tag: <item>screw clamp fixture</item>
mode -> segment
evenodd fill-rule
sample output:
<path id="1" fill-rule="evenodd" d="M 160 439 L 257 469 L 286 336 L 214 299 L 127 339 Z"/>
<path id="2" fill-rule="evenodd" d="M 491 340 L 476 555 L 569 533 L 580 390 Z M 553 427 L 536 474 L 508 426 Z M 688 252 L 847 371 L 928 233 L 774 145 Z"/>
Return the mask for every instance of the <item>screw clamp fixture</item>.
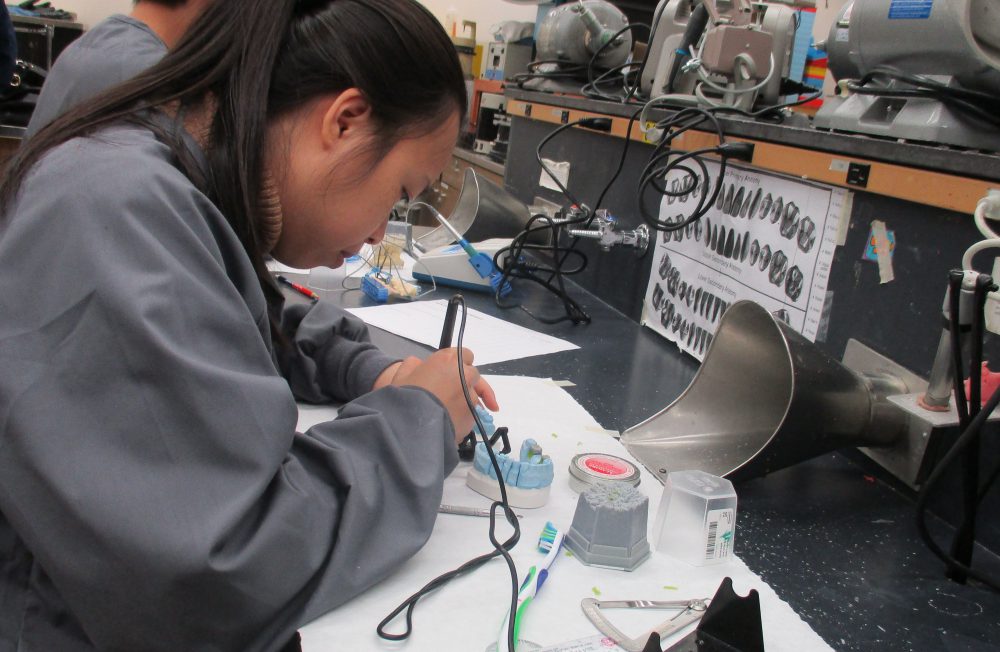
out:
<path id="1" fill-rule="evenodd" d="M 638 258 L 646 253 L 650 239 L 648 227 L 644 224 L 633 230 L 616 231 L 617 219 L 605 209 L 601 209 L 596 212 L 595 219 L 596 230 L 568 229 L 568 232 L 571 236 L 597 240 L 602 251 L 610 251 L 613 246 L 623 246 L 637 249 L 636 254 Z"/>

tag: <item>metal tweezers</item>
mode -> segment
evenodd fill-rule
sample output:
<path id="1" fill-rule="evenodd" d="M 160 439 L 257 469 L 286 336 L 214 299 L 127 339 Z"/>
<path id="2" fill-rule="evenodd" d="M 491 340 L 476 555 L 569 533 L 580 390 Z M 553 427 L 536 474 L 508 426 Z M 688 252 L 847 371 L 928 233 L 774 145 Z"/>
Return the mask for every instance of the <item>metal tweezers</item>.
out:
<path id="1" fill-rule="evenodd" d="M 592 598 L 585 598 L 580 602 L 583 612 L 599 631 L 616 641 L 618 645 L 628 652 L 642 652 L 652 632 L 656 632 L 662 640 L 686 626 L 700 619 L 708 607 L 709 599 L 699 599 L 672 601 L 629 600 L 619 601 L 599 601 Z M 678 613 L 655 628 L 646 633 L 640 638 L 629 638 L 606 619 L 601 610 L 617 608 L 664 609 L 678 610 Z"/>

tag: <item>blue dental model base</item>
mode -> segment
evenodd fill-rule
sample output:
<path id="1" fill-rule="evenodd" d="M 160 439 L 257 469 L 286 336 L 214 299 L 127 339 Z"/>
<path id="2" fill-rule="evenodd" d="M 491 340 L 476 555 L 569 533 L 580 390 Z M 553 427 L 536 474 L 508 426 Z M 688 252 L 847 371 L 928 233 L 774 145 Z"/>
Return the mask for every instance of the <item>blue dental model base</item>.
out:
<path id="1" fill-rule="evenodd" d="M 477 424 L 473 426 L 473 431 L 459 444 L 458 451 L 460 460 L 467 462 L 474 459 L 477 440 L 485 437 L 493 445 L 500 439 L 503 443 L 502 453 L 507 453 L 511 450 L 505 427 L 498 428 L 494 422 L 493 416 L 484 407 L 477 405 L 475 409 L 478 418 L 486 432 L 481 432 Z"/>
<path id="2" fill-rule="evenodd" d="M 550 458 L 542 454 L 542 449 L 533 439 L 526 439 L 521 446 L 519 459 L 515 460 L 511 455 L 496 453 L 497 461 L 506 486 L 508 501 L 512 507 L 525 508 L 535 508 L 544 505 L 548 499 L 554 475 L 553 465 Z M 473 468 L 469 470 L 467 477 L 467 485 L 477 492 L 494 500 L 501 498 L 496 474 L 484 444 L 480 443 L 476 446 Z"/>

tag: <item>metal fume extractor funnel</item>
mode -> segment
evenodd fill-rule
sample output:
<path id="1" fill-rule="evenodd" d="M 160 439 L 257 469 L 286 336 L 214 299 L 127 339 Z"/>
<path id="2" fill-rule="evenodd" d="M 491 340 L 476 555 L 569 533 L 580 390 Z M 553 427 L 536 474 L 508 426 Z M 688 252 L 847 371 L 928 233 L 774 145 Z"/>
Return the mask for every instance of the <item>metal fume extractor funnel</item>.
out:
<path id="1" fill-rule="evenodd" d="M 724 315 L 709 350 L 694 380 L 676 401 L 657 414 L 622 433 L 621 440 L 631 454 L 663 481 L 670 471 L 697 469 L 736 481 L 751 479 L 843 447 L 892 445 L 906 435 L 907 417 L 885 397 L 909 391 L 902 379 L 888 374 L 858 374 L 842 365 L 753 301 L 734 302 Z"/>
<path id="2" fill-rule="evenodd" d="M 468 167 L 465 172 L 461 191 L 454 209 L 447 221 L 468 241 L 475 242 L 496 237 L 513 237 L 521 231 L 529 220 L 530 214 L 528 207 L 503 188 Z M 428 251 L 455 242 L 454 237 L 443 227 L 439 226 L 414 241 L 421 250 Z"/>

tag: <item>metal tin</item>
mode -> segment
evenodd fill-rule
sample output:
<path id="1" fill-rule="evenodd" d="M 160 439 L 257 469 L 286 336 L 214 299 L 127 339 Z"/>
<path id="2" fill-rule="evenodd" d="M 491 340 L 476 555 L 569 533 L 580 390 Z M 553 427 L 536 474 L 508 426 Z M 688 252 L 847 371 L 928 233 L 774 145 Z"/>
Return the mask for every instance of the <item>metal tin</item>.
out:
<path id="1" fill-rule="evenodd" d="M 619 482 L 635 486 L 640 483 L 640 475 L 638 467 L 633 463 L 620 457 L 602 453 L 585 453 L 574 456 L 569 466 L 569 478 L 571 488 L 577 492 L 581 492 L 600 481 L 611 482 Z"/>

